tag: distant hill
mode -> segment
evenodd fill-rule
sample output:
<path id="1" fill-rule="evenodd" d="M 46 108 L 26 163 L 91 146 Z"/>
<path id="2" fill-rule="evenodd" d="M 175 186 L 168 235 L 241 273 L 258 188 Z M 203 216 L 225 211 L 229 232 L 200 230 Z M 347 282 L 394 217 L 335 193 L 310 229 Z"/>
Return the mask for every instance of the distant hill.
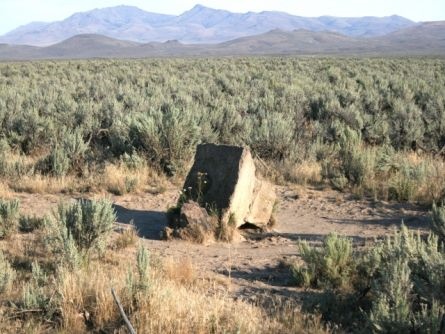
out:
<path id="1" fill-rule="evenodd" d="M 274 30 L 264 34 L 242 38 L 220 44 L 229 54 L 331 54 L 358 55 L 362 54 L 371 55 L 445 55 L 445 21 L 423 23 L 391 33 L 387 35 L 369 38 L 345 36 L 337 33 L 329 32 L 313 32 L 305 30 L 297 30 L 290 32 Z"/>
<path id="2" fill-rule="evenodd" d="M 427 53 L 432 54 L 443 54 L 445 46 L 445 21 L 437 21 L 435 22 L 426 22 L 414 27 L 411 27 L 394 32 L 382 37 L 376 38 L 374 42 L 377 46 L 381 47 L 402 53 L 406 50 L 409 50 L 413 53 L 419 53 L 423 54 Z"/>
<path id="3" fill-rule="evenodd" d="M 344 49 L 352 50 L 363 44 L 360 39 L 346 36 L 332 32 L 314 32 L 301 29 L 290 32 L 275 29 L 267 33 L 238 39 L 220 44 L 220 47 L 230 54 L 252 54 L 256 55 L 267 54 L 334 54 L 341 53 Z"/>
<path id="4" fill-rule="evenodd" d="M 399 16 L 381 17 L 342 18 L 325 16 L 314 18 L 295 16 L 286 13 L 269 11 L 262 12 L 234 13 L 228 11 L 213 9 L 198 5 L 178 16 L 150 13 L 133 6 L 120 6 L 94 10 L 75 14 L 62 21 L 49 23 L 32 23 L 18 28 L 0 37 L 0 43 L 42 46 L 48 46 L 81 34 L 98 34 L 117 39 L 133 41 L 144 43 L 153 42 L 164 42 L 168 40 L 177 40 L 183 43 L 218 43 L 242 37 L 262 34 L 274 29 L 289 31 L 300 29 L 319 32 L 328 31 L 340 33 L 347 36 L 364 37 L 370 37 L 381 36 L 408 27 L 416 26 L 416 23 Z"/>
<path id="5" fill-rule="evenodd" d="M 42 47 L 0 44 L 0 59 L 7 60 L 38 59 L 103 58 L 132 58 L 155 57 L 208 56 L 257 55 L 400 55 L 445 55 L 445 21 L 424 23 L 383 36 L 369 38 L 359 37 L 352 37 L 332 32 L 314 32 L 301 29 L 289 32 L 276 29 L 263 34 L 241 38 L 217 44 L 184 44 L 177 41 L 142 43 L 119 40 L 95 34 L 85 34 L 72 37 L 62 42 L 46 47 Z"/>

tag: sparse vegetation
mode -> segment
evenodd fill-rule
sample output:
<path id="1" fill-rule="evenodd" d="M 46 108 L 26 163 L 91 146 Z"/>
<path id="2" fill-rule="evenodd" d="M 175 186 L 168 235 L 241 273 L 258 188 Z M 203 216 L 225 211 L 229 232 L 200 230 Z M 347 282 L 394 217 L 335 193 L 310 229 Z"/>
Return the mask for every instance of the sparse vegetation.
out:
<path id="1" fill-rule="evenodd" d="M 328 236 L 320 250 L 303 243 L 299 246 L 304 265 L 293 265 L 294 276 L 298 285 L 324 289 L 321 294 L 306 300 L 306 309 L 319 310 L 325 320 L 340 324 L 349 330 L 357 331 L 366 327 L 366 332 L 397 333 L 438 333 L 443 331 L 443 317 L 445 317 L 445 297 L 443 288 L 445 284 L 445 254 L 437 235 L 422 236 L 402 226 L 401 230 L 370 247 L 352 252 L 352 241 L 335 235 Z"/>
<path id="2" fill-rule="evenodd" d="M 18 230 L 19 222 L 19 200 L 12 200 L 8 201 L 0 200 L 0 239 L 7 238 L 11 236 L 15 232 Z"/>
<path id="3" fill-rule="evenodd" d="M 432 213 L 431 226 L 432 231 L 437 235 L 440 241 L 441 243 L 442 241 L 444 248 L 445 246 L 445 207 L 443 203 L 440 207 L 433 203 Z"/>
<path id="4" fill-rule="evenodd" d="M 325 186 L 377 199 L 420 202 L 424 204 L 441 203 L 445 198 L 444 138 L 445 128 L 445 63 L 443 59 L 276 58 L 262 58 L 62 61 L 60 62 L 0 63 L 0 256 L 0 332 L 125 332 L 110 292 L 111 287 L 117 292 L 130 319 L 138 332 L 195 333 L 324 333 L 328 326 L 339 331 L 430 333 L 444 332 L 445 314 L 445 217 L 443 204 L 433 204 L 431 226 L 432 234 L 417 234 L 404 227 L 385 240 L 377 241 L 370 247 L 356 247 L 351 239 L 332 234 L 318 247 L 302 242 L 297 246 L 302 260 L 291 267 L 295 282 L 305 290 L 298 300 L 277 298 L 267 302 L 237 300 L 213 279 L 199 276 L 196 265 L 187 259 L 160 258 L 156 252 L 141 245 L 133 227 L 113 234 L 115 214 L 111 203 L 105 200 L 61 204 L 53 216 L 43 218 L 19 214 L 19 205 L 14 192 L 52 193 L 107 192 L 116 196 L 146 192 L 156 194 L 164 191 L 171 181 L 178 184 L 190 164 L 196 144 L 206 142 L 249 145 L 263 175 L 279 183 Z M 236 230 L 234 224 L 218 222 L 216 211 L 206 225 L 196 224 L 182 231 L 185 238 L 204 242 L 207 237 L 230 242 Z M 182 191 L 177 205 L 170 213 L 176 215 L 189 196 Z M 199 202 L 202 188 L 198 187 L 195 200 Z"/>
<path id="5" fill-rule="evenodd" d="M 276 307 L 268 309 L 243 301 L 235 301 L 224 291 L 208 293 L 217 283 L 196 278 L 195 266 L 187 259 L 160 258 L 142 246 L 129 245 L 126 249 L 115 249 L 112 239 L 101 257 L 92 257 L 86 262 L 73 266 L 73 256 L 43 252 L 28 265 L 14 267 L 13 260 L 21 256 L 22 250 L 15 247 L 10 247 L 13 241 L 4 239 L 0 245 L 9 250 L 4 253 L 0 251 L 0 313 L 2 317 L 0 328 L 1 333 L 14 333 L 24 328 L 37 333 L 46 331 L 78 333 L 103 331 L 110 332 L 126 332 L 110 291 L 112 287 L 119 296 L 124 308 L 136 330 L 141 333 L 152 332 L 179 333 L 225 333 L 229 332 L 250 333 L 281 333 L 285 332 L 326 333 L 318 317 L 305 316 L 299 310 L 297 304 L 282 304 L 277 300 Z M 46 249 L 49 237 L 35 238 L 32 233 L 22 235 L 30 240 L 34 249 Z M 77 243 L 70 239 L 62 244 L 68 250 L 77 252 Z M 13 279 L 16 286 L 24 286 L 18 292 L 10 289 Z M 46 227 L 43 231 L 44 235 L 53 236 L 53 232 Z"/>
<path id="6" fill-rule="evenodd" d="M 5 292 L 10 288 L 13 281 L 15 277 L 15 272 L 12 267 L 8 260 L 6 258 L 2 251 L 0 251 L 0 294 L 4 293 Z"/>

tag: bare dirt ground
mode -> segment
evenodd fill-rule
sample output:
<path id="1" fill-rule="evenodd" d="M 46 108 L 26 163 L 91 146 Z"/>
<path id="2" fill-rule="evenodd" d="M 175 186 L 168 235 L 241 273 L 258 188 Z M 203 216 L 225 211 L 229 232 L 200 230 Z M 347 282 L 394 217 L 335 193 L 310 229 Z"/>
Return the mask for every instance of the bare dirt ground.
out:
<path id="1" fill-rule="evenodd" d="M 422 207 L 412 204 L 402 204 L 362 199 L 358 200 L 349 195 L 330 190 L 305 189 L 296 191 L 286 187 L 277 187 L 279 202 L 275 215 L 277 222 L 272 231 L 265 233 L 251 231 L 241 231 L 246 240 L 231 244 L 220 243 L 208 245 L 199 245 L 183 241 L 160 241 L 160 233 L 167 224 L 166 209 L 176 203 L 178 190 L 172 188 L 161 194 L 130 195 L 111 197 L 116 209 L 119 223 L 126 225 L 132 221 L 147 248 L 159 256 L 168 256 L 180 261 L 188 259 L 194 264 L 198 278 L 220 282 L 214 288 L 229 290 L 233 296 L 253 300 L 259 296 L 268 294 L 287 296 L 298 290 L 291 285 L 291 274 L 285 263 L 296 259 L 298 254 L 296 244 L 297 240 L 307 240 L 312 243 L 319 243 L 325 235 L 333 232 L 353 238 L 354 242 L 359 245 L 370 243 L 376 238 L 382 237 L 392 232 L 403 221 L 409 228 L 425 230 L 428 225 L 428 212 Z M 20 199 L 23 213 L 40 216 L 51 213 L 60 202 L 72 200 L 83 196 L 20 194 L 14 196 Z"/>

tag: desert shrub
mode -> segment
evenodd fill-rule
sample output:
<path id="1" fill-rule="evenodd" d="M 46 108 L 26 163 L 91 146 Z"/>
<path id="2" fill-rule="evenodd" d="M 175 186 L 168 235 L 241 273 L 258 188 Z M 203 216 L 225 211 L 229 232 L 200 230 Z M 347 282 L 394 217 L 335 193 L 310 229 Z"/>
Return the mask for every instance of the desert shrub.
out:
<path id="1" fill-rule="evenodd" d="M 38 262 L 32 262 L 32 272 L 30 281 L 23 288 L 22 299 L 23 307 L 26 309 L 37 309 L 44 308 L 48 305 L 50 300 L 45 291 L 45 286 L 48 282 L 48 277 L 41 267 Z"/>
<path id="2" fill-rule="evenodd" d="M 127 168 L 131 170 L 135 170 L 146 167 L 146 162 L 144 158 L 136 152 L 130 153 L 132 154 L 124 153 L 121 157 L 121 163 L 125 165 Z"/>
<path id="3" fill-rule="evenodd" d="M 367 175 L 372 172 L 373 166 L 369 164 L 372 159 L 367 159 L 366 152 L 361 146 L 361 137 L 354 131 L 347 128 L 340 138 L 340 149 L 339 154 L 341 161 L 342 171 L 350 183 L 354 185 L 362 185 Z"/>
<path id="4" fill-rule="evenodd" d="M 294 278 L 298 285 L 317 288 L 343 288 L 350 284 L 351 276 L 354 271 L 354 265 L 352 247 L 352 241 L 347 238 L 341 237 L 335 234 L 332 234 L 325 238 L 321 248 L 319 249 L 309 246 L 307 242 L 303 241 L 298 244 L 300 254 L 306 266 L 295 266 L 292 268 Z"/>
<path id="5" fill-rule="evenodd" d="M 370 315 L 369 320 L 374 330 L 386 333 L 410 333 L 411 303 L 410 299 L 412 292 L 412 283 L 410 278 L 411 272 L 407 261 L 400 259 L 396 261 L 391 261 L 391 267 L 386 269 L 385 274 L 378 282 L 376 288 L 376 295 Z"/>
<path id="6" fill-rule="evenodd" d="M 3 138 L 1 138 L 0 141 L 0 175 L 4 176 L 8 175 L 8 170 L 9 168 L 7 158 L 10 153 L 10 148 L 8 142 Z"/>
<path id="7" fill-rule="evenodd" d="M 278 160 L 282 160 L 289 157 L 291 151 L 293 150 L 295 126 L 291 118 L 293 116 L 275 112 L 276 113 L 268 113 L 257 120 L 250 125 L 251 132 L 251 136 L 249 143 L 253 150 L 261 157 L 265 159 Z"/>
<path id="8" fill-rule="evenodd" d="M 7 200 L 0 200 L 0 239 L 9 237 L 18 230 L 19 220 L 19 201 L 17 200 L 5 201 Z"/>
<path id="9" fill-rule="evenodd" d="M 250 146 L 257 157 L 264 159 L 266 174 L 279 181 L 307 182 L 295 175 L 294 166 L 312 162 L 319 164 L 325 181 L 339 188 L 386 199 L 432 201 L 444 200 L 445 192 L 442 158 L 436 155 L 445 144 L 445 104 L 442 92 L 445 80 L 443 59 L 350 59 L 275 58 L 211 59 L 113 60 L 76 61 L 52 63 L 36 62 L 23 64 L 1 63 L 0 69 L 9 75 L 0 77 L 0 131 L 4 149 L 0 149 L 0 176 L 13 183 L 23 175 L 39 178 L 41 174 L 60 176 L 68 174 L 84 177 L 93 169 L 116 163 L 116 159 L 128 160 L 126 156 L 137 154 L 153 168 L 170 176 L 183 171 L 192 157 L 197 143 L 207 142 Z M 422 159 L 437 167 L 436 177 L 428 167 L 426 177 L 419 177 L 420 167 L 410 166 L 383 172 L 373 164 L 378 151 L 385 146 L 391 147 L 390 160 L 395 160 L 413 150 L 424 152 Z M 346 129 L 354 133 L 355 138 L 341 139 Z M 139 188 L 129 178 L 126 189 Z M 132 171 L 135 159 L 130 158 L 127 167 Z M 431 185 L 437 185 L 434 194 L 427 192 Z M 107 72 L 97 73 L 97 68 L 107 68 Z M 34 163 L 46 153 L 42 163 Z M 19 189 L 33 188 L 22 185 Z"/>
<path id="10" fill-rule="evenodd" d="M 60 205 L 56 217 L 60 225 L 66 228 L 68 233 L 73 239 L 80 251 L 85 252 L 95 249 L 100 251 L 104 249 L 106 240 L 113 228 L 116 219 L 116 215 L 111 203 L 106 200 L 93 201 L 87 200 L 79 200 L 75 203 L 70 205 Z"/>
<path id="11" fill-rule="evenodd" d="M 19 220 L 19 230 L 22 232 L 28 233 L 40 229 L 44 226 L 45 218 L 42 218 L 34 216 L 21 216 Z"/>
<path id="12" fill-rule="evenodd" d="M 167 173 L 174 173 L 175 169 L 179 167 L 178 163 L 191 156 L 199 140 L 198 133 L 198 122 L 197 115 L 188 110 L 182 110 L 165 104 L 160 110 L 151 110 L 147 113 L 139 115 L 131 120 L 129 136 L 135 148 L 146 152 L 148 159 L 161 166 Z"/>
<path id="13" fill-rule="evenodd" d="M 437 235 L 442 243 L 445 244 L 445 207 L 444 205 L 438 206 L 434 203 L 432 209 L 431 228 L 433 232 Z"/>
<path id="14" fill-rule="evenodd" d="M 106 200 L 93 201 L 83 200 L 79 200 L 71 205 L 59 205 L 58 211 L 53 218 L 46 218 L 44 222 L 44 242 L 49 251 L 56 255 L 59 264 L 63 267 L 72 268 L 76 268 L 85 263 L 88 263 L 91 256 L 94 253 L 102 254 L 105 248 L 107 239 L 112 231 L 116 217 L 114 210 L 110 202 Z"/>
<path id="15" fill-rule="evenodd" d="M 392 112 L 390 113 L 392 122 L 391 140 L 394 147 L 397 148 L 409 148 L 412 142 L 420 142 L 423 134 L 424 124 L 422 121 L 422 114 L 418 106 L 405 97 L 405 99 L 400 99 L 398 98 L 390 101 Z"/>
<path id="16" fill-rule="evenodd" d="M 3 251 L 0 250 L 0 294 L 1 294 L 8 290 L 13 282 L 16 276 L 16 272 L 15 271 L 8 260 L 5 256 L 3 252 Z"/>
<path id="17" fill-rule="evenodd" d="M 403 226 L 401 231 L 389 238 L 364 257 L 362 264 L 362 269 L 368 270 L 366 277 L 370 278 L 370 288 L 373 293 L 372 302 L 369 318 L 369 326 L 375 330 L 386 332 L 407 332 L 418 331 L 429 332 L 435 327 L 440 326 L 441 317 L 437 317 L 435 321 L 429 323 L 430 327 L 416 328 L 415 319 L 431 319 L 439 308 L 444 315 L 445 296 L 442 289 L 445 283 L 445 255 L 439 247 L 437 236 L 431 235 L 425 240 Z"/>
<path id="18" fill-rule="evenodd" d="M 44 220 L 44 243 L 46 247 L 51 253 L 55 255 L 59 265 L 71 269 L 79 267 L 83 262 L 85 257 L 79 249 L 71 233 L 69 233 L 67 226 L 56 219 L 52 218 L 48 218 Z"/>
<path id="19" fill-rule="evenodd" d="M 402 226 L 401 230 L 383 240 L 378 242 L 372 247 L 356 253 L 352 262 L 347 239 L 328 236 L 320 250 L 305 244 L 300 247 L 304 265 L 292 267 L 298 284 L 327 289 L 311 301 L 307 301 L 309 307 L 318 309 L 326 320 L 342 324 L 346 328 L 364 328 L 371 332 L 396 333 L 432 333 L 440 327 L 442 319 L 445 315 L 445 255 L 436 235 L 430 234 L 425 237 Z M 359 306 L 362 312 L 356 312 Z M 328 242 L 332 245 L 327 247 Z"/>
<path id="20" fill-rule="evenodd" d="M 65 176 L 68 172 L 70 168 L 71 162 L 67 154 L 63 148 L 56 145 L 51 152 L 47 158 L 47 164 L 46 168 L 48 172 L 55 176 L 60 177 Z"/>
<path id="21" fill-rule="evenodd" d="M 140 245 L 138 249 L 136 257 L 137 263 L 137 268 L 139 283 L 139 288 L 143 290 L 147 289 L 149 285 L 149 254 L 146 248 L 142 245 Z"/>
<path id="22" fill-rule="evenodd" d="M 79 171 L 83 164 L 88 147 L 87 143 L 83 139 L 83 135 L 81 131 L 77 129 L 78 130 L 70 131 L 64 134 L 62 142 L 62 148 L 66 155 L 69 160 L 69 169 L 74 169 Z"/>

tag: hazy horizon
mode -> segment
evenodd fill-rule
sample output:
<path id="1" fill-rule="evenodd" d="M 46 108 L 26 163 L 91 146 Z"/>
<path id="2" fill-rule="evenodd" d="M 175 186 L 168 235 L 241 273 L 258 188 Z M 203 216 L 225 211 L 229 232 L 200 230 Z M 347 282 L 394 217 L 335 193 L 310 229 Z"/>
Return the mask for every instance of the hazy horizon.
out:
<path id="1" fill-rule="evenodd" d="M 62 1 L 50 0 L 1 0 L 0 5 L 0 12 L 9 14 L 0 21 L 0 36 L 20 26 L 33 22 L 49 22 L 62 20 L 77 12 L 83 12 L 99 8 L 111 7 L 121 5 L 135 6 L 146 11 L 165 14 L 179 15 L 198 4 L 211 8 L 228 10 L 232 12 L 241 12 L 282 11 L 294 15 L 309 17 L 315 17 L 327 15 L 344 17 L 383 16 L 399 15 L 414 21 L 436 21 L 445 19 L 445 2 L 440 0 L 427 0 L 420 2 L 395 0 L 389 3 L 383 0 L 367 1 L 342 0 L 333 2 L 328 0 L 315 0 L 296 3 L 291 0 L 278 0 L 273 2 L 262 0 L 246 0 L 241 2 L 214 0 L 186 1 L 174 0 L 152 3 L 142 0 L 66 0 Z"/>

